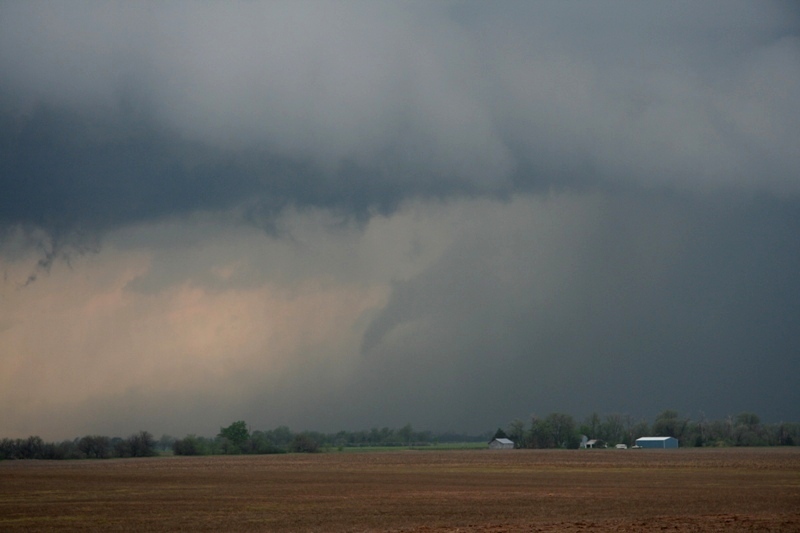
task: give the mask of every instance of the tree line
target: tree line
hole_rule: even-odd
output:
[[[677,438],[681,447],[732,446],[783,446],[800,444],[800,423],[762,423],[758,415],[746,412],[720,420],[709,420],[702,416],[696,419],[680,416],[676,410],[666,410],[657,415],[652,425],[645,420],[637,420],[630,415],[613,413],[602,416],[594,412],[579,423],[570,415],[562,413],[552,413],[544,417],[533,415],[528,425],[518,419],[511,422],[506,430],[500,428],[494,435],[511,439],[517,448],[578,448],[583,437],[599,440],[608,445],[625,444],[631,447],[638,438],[646,436],[668,436]]]
[[[158,443],[148,431],[141,431],[126,438],[89,435],[71,440],[66,440],[59,442],[46,442],[38,436],[33,436],[23,439],[11,439],[5,438],[0,441],[0,460],[9,459],[47,459],[51,460],[96,458],[97,459],[137,457],[146,457],[158,455]]]
[[[430,431],[415,431],[410,423],[400,428],[375,428],[359,431],[341,431],[334,433],[325,433],[313,431],[293,432],[286,426],[281,426],[271,430],[263,431],[258,430],[250,432],[245,421],[237,421],[227,427],[222,427],[218,436],[212,438],[190,435],[175,441],[172,450],[177,455],[257,454],[282,453],[313,453],[328,449],[337,449],[372,446],[392,447],[429,446],[441,443],[486,441],[491,436],[491,432],[478,435],[470,435],[451,433],[434,433]]]
[[[368,430],[327,433],[312,431],[294,432],[284,425],[270,430],[251,430],[244,421],[237,421],[224,428],[214,437],[188,435],[179,440],[164,434],[159,440],[147,431],[140,431],[125,438],[90,435],[59,442],[46,442],[36,435],[21,439],[0,439],[0,459],[95,459],[145,457],[172,453],[176,455],[212,455],[294,453],[312,453],[326,450],[368,446],[399,447],[419,447],[458,442],[485,442],[494,437],[511,438],[517,448],[578,448],[583,437],[600,440],[610,446],[617,444],[633,445],[636,439],[643,436],[669,436],[677,438],[681,447],[722,446],[783,446],[800,445],[800,423],[762,423],[757,414],[745,412],[719,420],[709,420],[702,416],[696,419],[681,416],[675,410],[666,410],[658,414],[652,424],[625,414],[591,414],[579,423],[570,414],[552,413],[544,417],[533,415],[528,424],[518,419],[511,422],[506,429],[474,435],[417,431],[409,424],[399,428],[373,428]]]
[[[434,433],[430,431],[415,431],[410,423],[400,428],[377,428],[361,431],[341,431],[334,433],[325,433],[313,431],[294,432],[286,426],[264,431],[259,430],[251,431],[245,421],[237,421],[226,427],[221,427],[219,433],[212,438],[191,434],[179,439],[166,435],[157,440],[148,431],[141,431],[126,438],[89,435],[71,440],[56,442],[46,442],[37,436],[20,439],[0,439],[0,459],[101,459],[156,456],[165,454],[188,455],[270,454],[277,453],[311,453],[348,447],[379,446],[426,446],[441,443],[486,441],[491,437],[491,432],[479,435],[470,435],[454,433]]]

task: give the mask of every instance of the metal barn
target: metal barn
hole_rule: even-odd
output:
[[[494,438],[489,444],[489,449],[514,449],[514,442],[509,439],[505,438]]]
[[[659,449],[664,448],[678,448],[678,440],[673,437],[642,437],[636,440],[636,445],[642,448],[655,448]]]

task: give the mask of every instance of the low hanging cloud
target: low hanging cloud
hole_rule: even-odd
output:
[[[440,424],[440,410],[450,412],[452,427],[462,427],[504,411],[524,419],[532,413],[614,411],[647,417],[669,405],[695,417],[700,410],[719,416],[750,409],[774,419],[798,416],[791,406],[796,398],[789,376],[798,371],[796,359],[798,309],[794,299],[800,292],[796,271],[800,263],[800,248],[792,235],[774,233],[775,226],[798,229],[797,209],[768,203],[743,208],[705,202],[701,211],[689,199],[652,196],[621,197],[560,195],[539,201],[517,201],[502,209],[490,204],[463,209],[463,228],[441,260],[417,276],[396,286],[391,299],[364,334],[365,381],[373,384],[375,395],[383,400],[376,411],[393,413],[398,423],[406,412],[416,412],[431,425]]]
[[[213,432],[223,423],[242,418],[261,428],[279,424],[329,430],[411,423],[418,427],[481,431],[536,412],[626,411],[641,417],[669,407],[716,416],[752,409],[769,419],[798,419],[798,397],[788,377],[796,374],[800,194],[800,13],[792,2],[542,3],[415,2],[380,5],[368,2],[138,3],[86,1],[66,4],[5,3],[0,6],[0,261],[0,360],[3,364],[0,433],[70,436],[82,432]]]
[[[5,74],[0,97],[3,202],[0,223],[37,225],[55,233],[98,230],[200,210],[238,209],[270,220],[286,205],[329,207],[365,214],[376,208],[388,213],[406,198],[461,194],[502,194],[534,188],[581,184],[629,184],[707,190],[722,186],[796,194],[800,49],[798,13],[790,3],[752,2],[641,6],[635,3],[587,6],[514,4],[501,8],[471,3],[376,6],[369,3],[172,4],[75,2],[68,5],[13,3],[2,6],[0,65]]]
[[[5,402],[15,408],[5,412],[3,426],[15,434],[123,433],[140,426],[156,432],[213,434],[223,422],[243,418],[256,427],[287,426],[331,430],[412,423],[417,427],[478,432],[533,413],[618,411],[646,418],[668,406],[691,416],[721,417],[749,409],[770,420],[796,419],[797,332],[800,258],[797,207],[771,201],[734,206],[678,196],[557,193],[541,197],[417,204],[359,226],[334,228],[305,213],[282,220],[291,240],[215,221],[161,227],[161,244],[152,243],[151,227],[116,232],[100,255],[83,256],[20,291],[7,282],[3,291],[2,331]],[[23,271],[25,262],[5,263]]]

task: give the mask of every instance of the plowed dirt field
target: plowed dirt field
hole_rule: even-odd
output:
[[[591,531],[800,531],[800,448],[765,449],[736,449],[509,451],[414,451],[218,457],[166,457],[146,459],[65,461],[0,461],[0,531],[241,531],[356,532],[369,531],[420,532]]]

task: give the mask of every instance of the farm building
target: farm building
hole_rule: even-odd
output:
[[[514,449],[514,442],[509,439],[505,438],[496,438],[489,442],[489,449]]]
[[[636,440],[636,445],[642,448],[678,448],[678,440],[673,437],[642,437]]]

